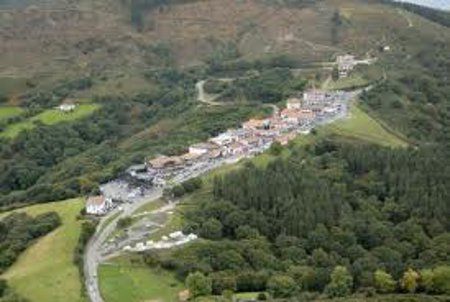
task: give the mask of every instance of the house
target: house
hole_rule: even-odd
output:
[[[182,158],[178,156],[168,156],[162,155],[158,157],[147,161],[147,166],[148,166],[155,169],[162,169],[168,167],[181,165],[184,162]]]
[[[313,111],[309,109],[304,109],[299,111],[298,118],[300,124],[305,124],[313,121],[315,117],[316,114]]]
[[[101,196],[92,196],[87,199],[86,204],[86,213],[88,214],[99,215],[103,215],[107,213],[113,206],[112,199],[108,198],[104,196],[100,195]]]
[[[250,119],[250,120],[247,121],[243,123],[242,128],[248,130],[253,130],[267,128],[271,125],[270,124],[269,120]]]
[[[228,130],[228,131],[210,139],[208,140],[211,142],[219,146],[222,146],[230,143],[236,139],[236,136],[234,135],[232,130]]]
[[[58,109],[63,112],[70,112],[74,110],[76,106],[74,103],[67,102],[69,103],[64,103],[59,105],[57,108]]]
[[[239,142],[233,142],[227,149],[227,153],[234,155],[239,155],[245,153],[247,150],[248,152],[248,146],[246,146],[243,144]]]
[[[301,105],[302,105],[301,99],[297,98],[293,97],[295,98],[289,98],[287,101],[287,109],[294,109],[298,110],[301,109]]]
[[[337,56],[337,62],[338,66],[339,78],[344,78],[348,76],[349,72],[353,70],[357,63],[354,56],[352,55],[344,55],[340,56]]]
[[[189,153],[186,153],[180,156],[183,161],[187,162],[191,162],[196,160],[202,156],[202,154],[193,153],[187,152]]]
[[[201,155],[199,156],[206,154],[211,151],[217,149],[217,146],[213,144],[209,143],[196,143],[198,144],[191,145],[189,148],[189,153],[195,155]]]
[[[324,109],[323,107],[323,112],[324,114],[328,114],[330,115],[334,114],[338,111],[337,107],[325,107]]]

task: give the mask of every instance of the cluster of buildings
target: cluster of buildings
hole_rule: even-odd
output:
[[[289,98],[286,102],[286,107],[281,111],[275,107],[274,112],[270,117],[259,119],[251,119],[243,123],[241,128],[228,130],[204,142],[197,143],[190,146],[185,154],[173,156],[162,155],[146,159],[144,164],[130,167],[127,172],[133,179],[145,184],[155,187],[168,187],[172,184],[179,183],[213,169],[223,164],[234,162],[242,158],[251,157],[265,151],[275,142],[286,145],[299,134],[306,134],[317,125],[329,122],[339,117],[346,115],[348,103],[354,94],[342,91],[329,91],[314,89],[305,91],[302,95]],[[111,200],[102,196],[88,198],[86,209],[88,214],[103,215],[112,208]],[[145,189],[127,194],[134,196],[114,197],[129,201],[137,198],[136,194],[145,195]]]
[[[346,92],[338,91],[332,92],[314,89],[304,92],[302,96],[289,98],[286,103],[286,108],[280,111],[276,110],[271,117],[260,119],[251,119],[243,123],[241,128],[235,129],[230,129],[207,141],[191,145],[185,154],[174,156],[161,155],[155,158],[150,158],[145,161],[147,172],[153,175],[153,184],[163,186],[167,178],[174,173],[200,162],[205,162],[234,157],[249,157],[262,152],[267,149],[275,142],[285,145],[299,134],[307,134],[317,124],[335,116],[345,109],[347,97]]]

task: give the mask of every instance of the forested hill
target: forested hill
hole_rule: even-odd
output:
[[[293,298],[311,300],[355,295],[363,301],[375,295],[382,301],[394,298],[381,295],[392,293],[416,293],[407,301],[424,301],[429,294],[429,301],[435,301],[433,295],[450,294],[450,226],[448,218],[450,214],[448,157],[431,148],[394,150],[347,140],[325,139],[306,147],[292,147],[290,157],[273,161],[266,168],[257,168],[251,162],[238,170],[215,178],[211,194],[194,194],[198,204],[186,213],[187,221],[186,230],[193,231],[208,240],[158,258],[163,267],[176,271],[180,278],[194,278],[189,272],[199,272],[212,282],[212,294],[221,294],[224,290],[245,291],[267,291],[276,298]]]

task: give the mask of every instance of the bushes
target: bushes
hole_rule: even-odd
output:
[[[2,279],[0,279],[0,298],[3,297],[6,292],[7,288],[8,288],[6,280]]]
[[[268,291],[272,294],[273,297],[278,298],[286,298],[291,297],[294,293],[296,289],[297,285],[291,277],[284,275],[274,275],[268,280],[267,287]]]
[[[201,178],[197,177],[198,178],[192,178],[187,180],[181,184],[179,185],[174,186],[171,190],[172,195],[176,198],[177,198],[181,197],[187,193],[191,193],[201,188],[202,184],[202,182]]]
[[[211,294],[212,290],[212,286],[210,278],[206,277],[206,276],[199,272],[195,272],[188,275],[186,279],[186,284],[189,289],[192,296],[195,297],[203,296]]]
[[[133,221],[131,217],[125,217],[120,219],[119,219],[117,223],[117,228],[122,229],[124,229],[131,225]]]

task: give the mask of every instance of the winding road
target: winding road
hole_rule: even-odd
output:
[[[154,188],[147,198],[130,204],[128,203],[123,205],[121,210],[118,208],[112,211],[102,218],[97,228],[96,232],[89,242],[86,247],[84,258],[84,265],[85,287],[91,302],[102,302],[104,301],[101,296],[97,274],[99,264],[103,263],[102,246],[103,244],[116,228],[116,224],[119,219],[130,216],[140,207],[144,204],[154,201],[162,197],[163,190],[160,188]],[[105,222],[108,225],[104,226]]]

